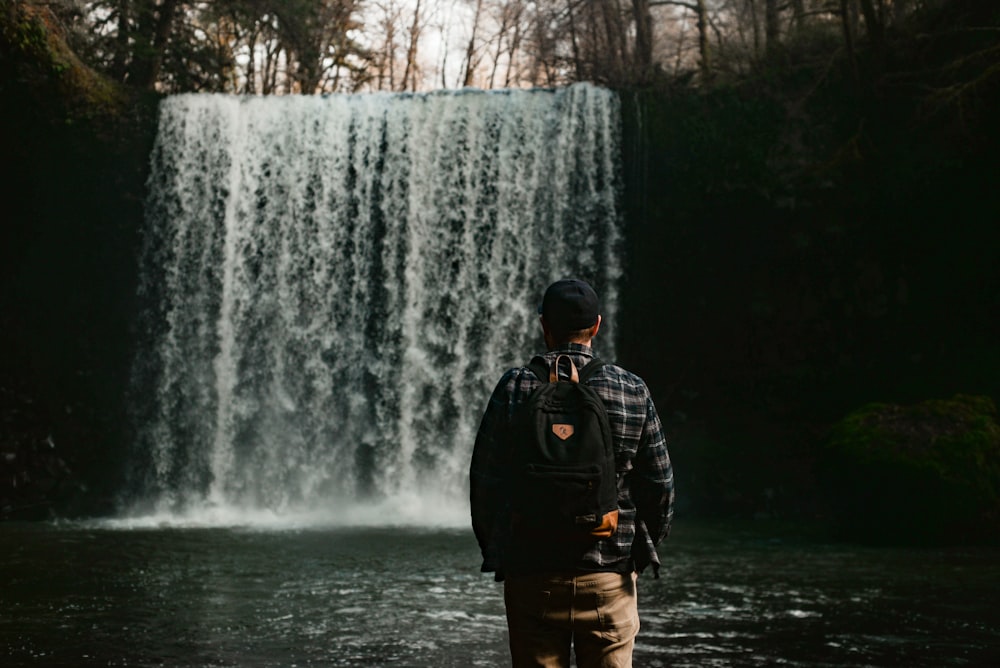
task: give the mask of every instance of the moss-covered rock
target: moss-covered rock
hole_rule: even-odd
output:
[[[67,44],[61,27],[48,3],[24,2],[2,2],[0,6],[0,70],[4,75],[0,88],[6,95],[18,95],[7,100],[7,104],[24,103],[20,97],[26,93],[34,98],[29,102],[40,103],[52,108],[51,113],[67,124],[107,115],[118,116],[123,112],[129,100],[124,88],[115,84],[86,65]]]
[[[1000,426],[995,402],[988,397],[959,395],[947,400],[931,400],[908,406],[874,403],[853,412],[835,426],[820,465],[820,473],[830,505],[831,514],[843,537],[869,542],[915,544],[998,542],[1000,538]]]

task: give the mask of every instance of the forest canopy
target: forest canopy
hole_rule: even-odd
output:
[[[912,18],[948,6],[947,0],[222,0],[191,2],[179,0],[51,0],[35,4],[61,25],[73,50],[91,67],[132,88],[170,93],[194,91],[263,94],[425,90],[469,86],[485,88],[556,86],[585,80],[617,88],[641,86],[679,80],[703,84],[752,72],[784,58],[791,48],[799,59],[821,58],[837,52],[852,60],[862,41],[877,56],[894,33],[908,30]]]

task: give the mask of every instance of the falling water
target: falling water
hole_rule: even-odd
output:
[[[465,515],[467,467],[478,419],[499,373],[526,360],[541,345],[535,308],[547,282],[567,275],[590,279],[602,294],[605,320],[613,326],[619,277],[619,110],[616,95],[588,84],[557,90],[267,98],[196,95],[170,96],[161,105],[159,132],[153,153],[140,296],[142,345],[134,369],[135,453],[132,464],[131,510],[191,516],[312,513],[326,521],[446,522]],[[613,331],[603,328],[599,353],[613,359]]]

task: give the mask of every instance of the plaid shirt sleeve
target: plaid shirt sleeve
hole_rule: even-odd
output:
[[[508,387],[517,370],[510,370],[502,377],[491,395],[476,437],[470,470],[470,503],[473,528],[483,556],[482,572],[502,572],[500,553],[508,505],[505,498],[509,477],[509,468],[506,453],[502,452],[503,434],[507,427],[512,403]]]
[[[673,511],[674,489],[672,468],[663,429],[647,386],[641,378],[617,366],[607,365],[589,382],[605,401],[615,441],[618,470],[624,481],[619,487],[619,523],[617,533],[609,539],[597,543],[586,556],[586,568],[605,568],[630,558],[640,573],[650,564],[656,577],[660,564],[656,548],[669,534]]]
[[[648,389],[642,379],[619,367],[607,364],[588,381],[604,400],[613,434],[617,468],[621,481],[619,488],[619,523],[615,536],[596,542],[579,563],[580,570],[616,570],[629,563],[640,572],[650,565],[658,573],[659,563],[656,547],[669,533],[673,509],[673,475],[663,430]],[[483,555],[482,571],[494,571],[502,579],[504,534],[509,528],[509,454],[504,449],[504,434],[514,410],[541,383],[526,368],[516,368],[505,373],[492,393],[477,434],[470,471],[470,497],[473,527]],[[568,344],[545,355],[550,362],[557,354],[569,354],[579,369],[593,357],[590,347]]]
[[[646,389],[646,415],[630,478],[629,491],[636,508],[636,536],[643,541],[633,547],[633,557],[640,572],[647,564],[652,564],[654,576],[658,576],[660,564],[655,547],[669,536],[673,515],[674,493],[673,474],[664,433],[651,397]]]

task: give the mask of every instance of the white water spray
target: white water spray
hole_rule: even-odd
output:
[[[535,308],[547,282],[570,275],[589,279],[602,295],[605,322],[598,350],[614,360],[613,331],[619,278],[619,110],[616,95],[588,84],[560,90],[267,98],[185,95],[164,100],[152,163],[146,243],[142,259],[143,346],[135,366],[136,446],[133,481],[136,510],[194,517],[301,514],[326,521],[409,523],[466,522],[466,473],[476,428],[490,391],[503,369],[525,362],[541,345]]]

